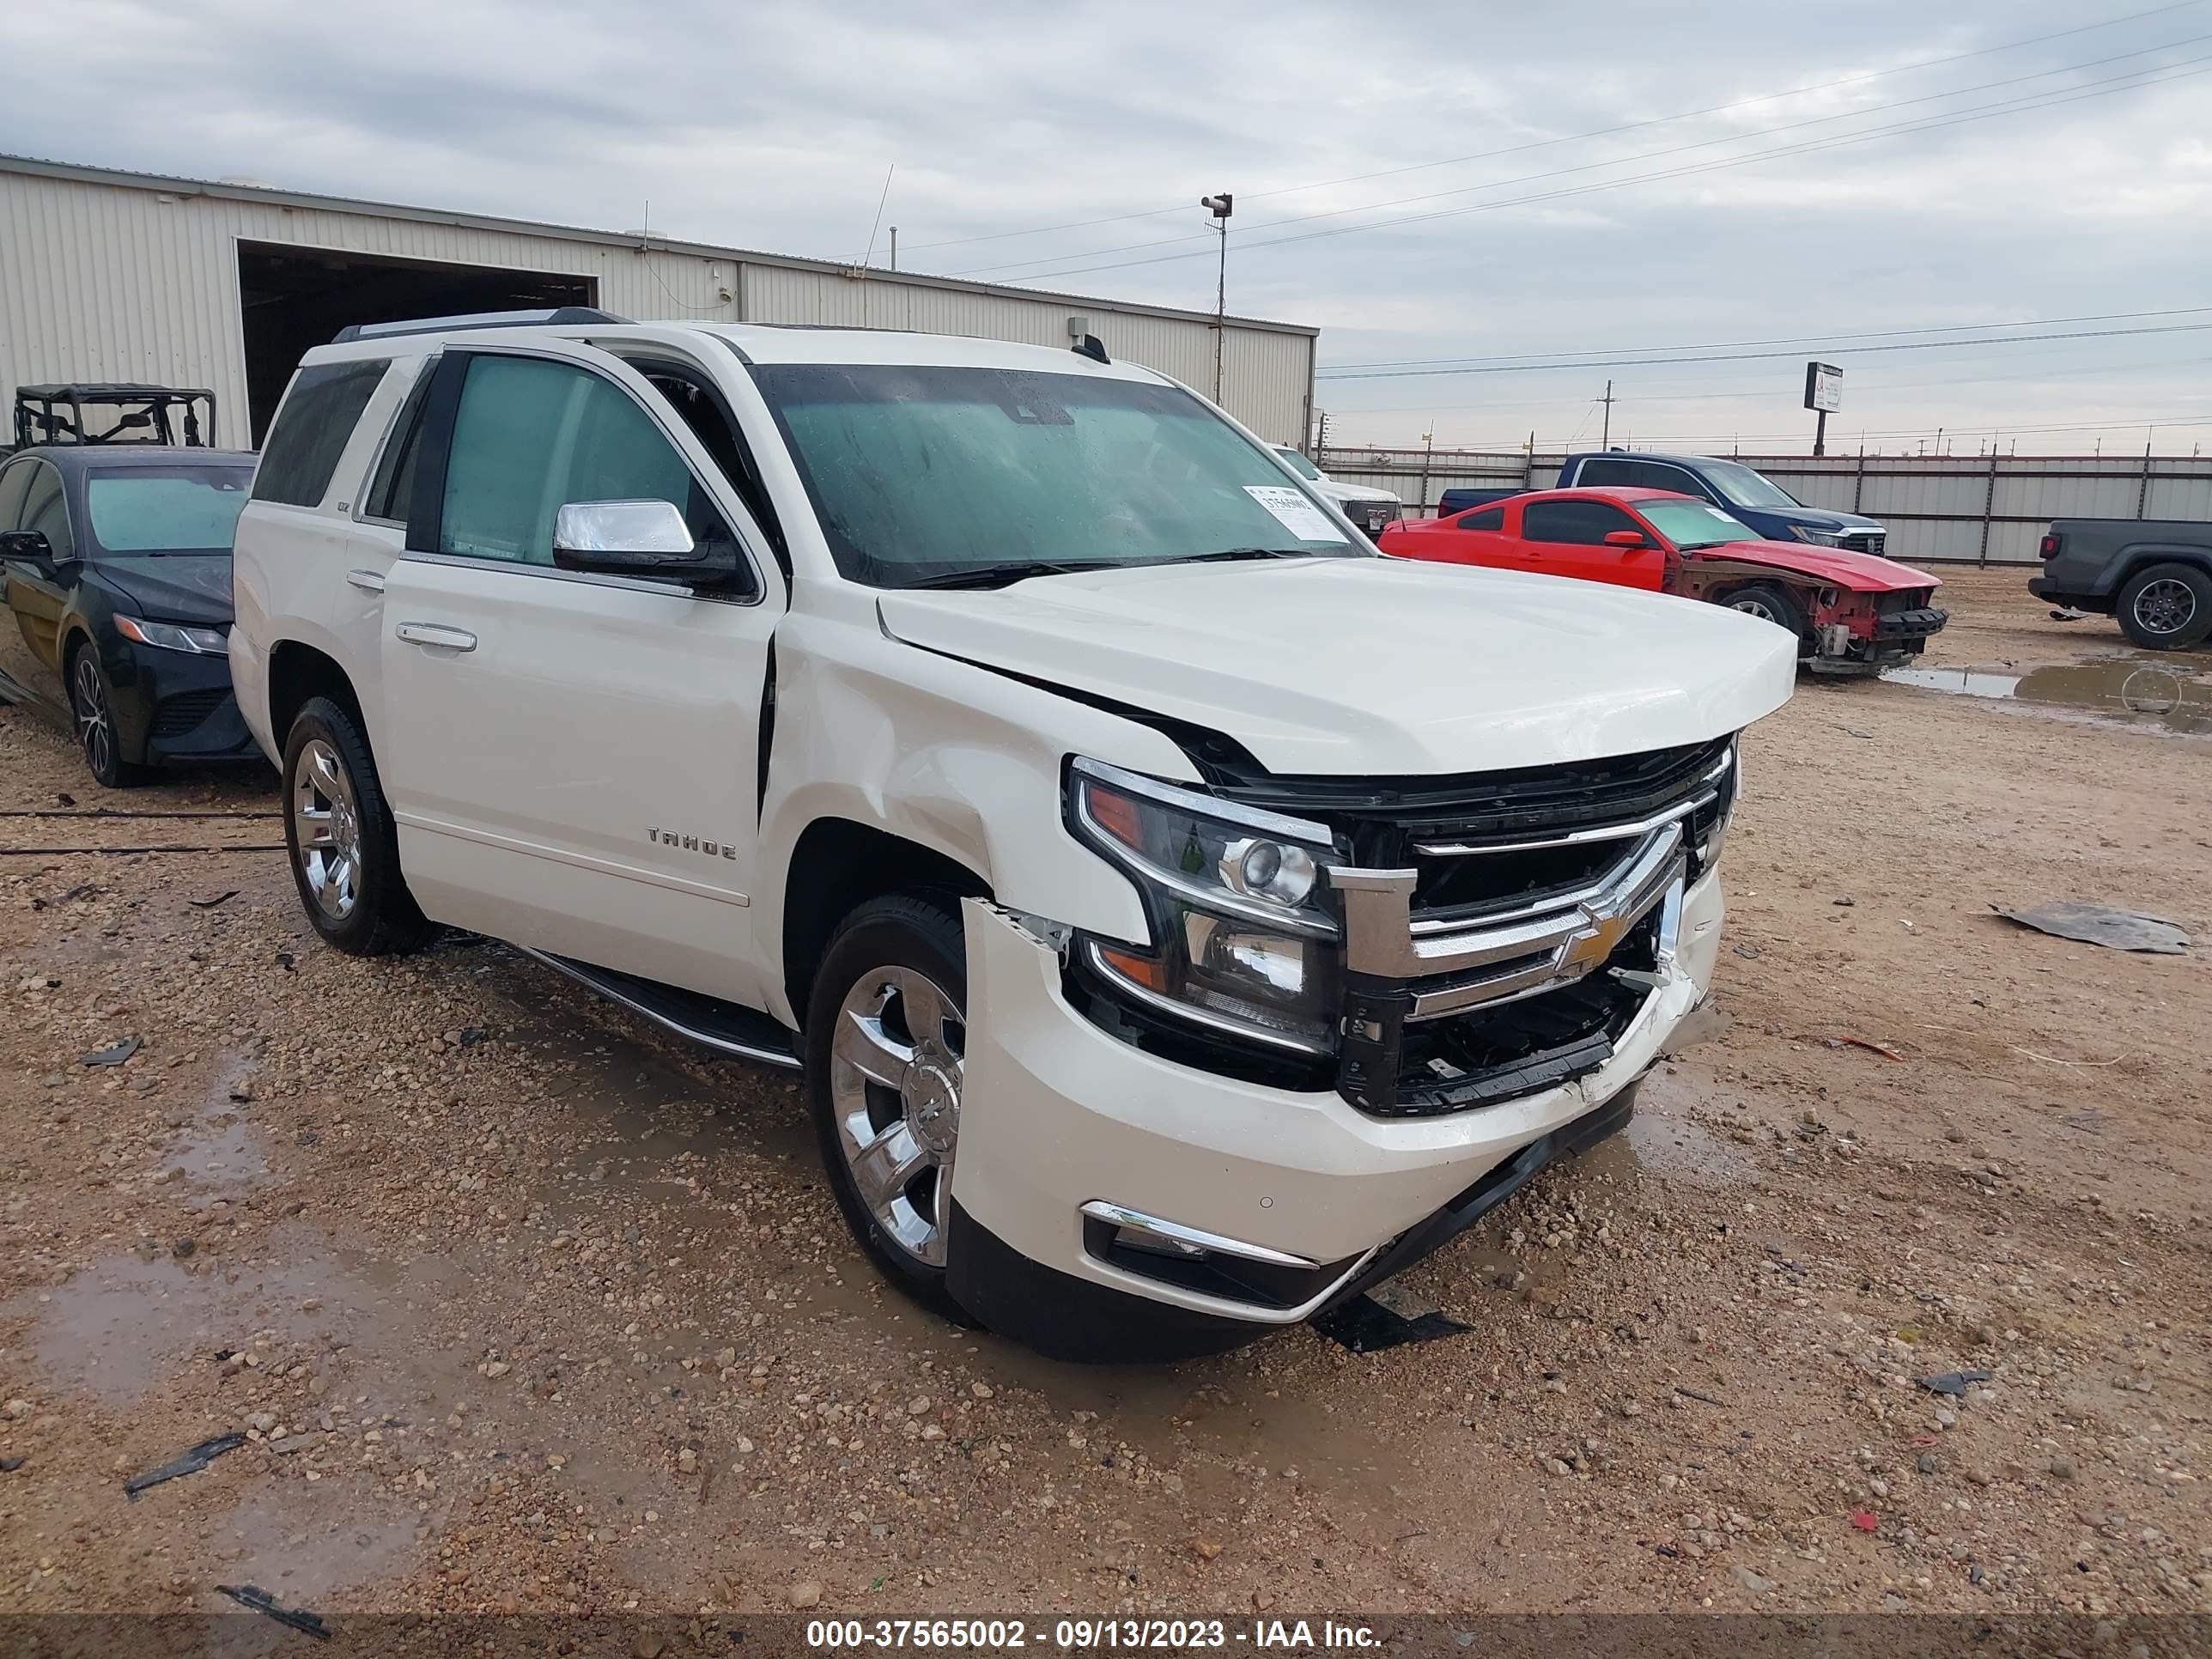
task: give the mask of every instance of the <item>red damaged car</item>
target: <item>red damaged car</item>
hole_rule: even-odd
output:
[[[1810,544],[1767,540],[1716,506],[1688,495],[1645,488],[1597,487],[1531,492],[1439,519],[1401,520],[1383,530],[1377,542],[1385,555],[1432,562],[1455,562],[1595,580],[1708,600],[1771,620],[1798,636],[1801,662],[1814,671],[1831,674],[1870,674],[1916,656],[1948,621],[1948,612],[1931,605],[1936,577],[1875,555]]]

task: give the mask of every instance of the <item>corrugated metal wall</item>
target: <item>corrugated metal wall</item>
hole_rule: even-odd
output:
[[[2034,563],[2044,528],[2054,518],[2087,517],[2212,521],[2212,457],[1738,457],[1810,507],[1864,514],[1889,529],[1888,552],[1911,561]],[[1320,463],[1340,481],[1393,489],[1411,505],[1431,512],[1445,489],[1547,488],[1555,481],[1563,454],[1347,449],[1329,452]]]
[[[568,274],[596,280],[600,306],[639,319],[823,324],[902,328],[1066,346],[1068,316],[1085,315],[1111,354],[1151,366],[1211,392],[1213,349],[1211,322],[1096,302],[927,283],[691,250],[642,252],[624,240],[604,241],[252,198],[47,176],[0,166],[0,400],[20,384],[70,380],[111,380],[211,386],[219,398],[222,441],[245,442],[246,393],[236,243],[258,241],[424,261]],[[1310,332],[1230,325],[1224,404],[1267,439],[1297,443],[1306,433],[1316,340]]]

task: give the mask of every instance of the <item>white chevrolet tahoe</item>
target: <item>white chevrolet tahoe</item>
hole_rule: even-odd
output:
[[[1717,866],[1737,784],[1736,734],[1790,695],[1792,647],[1777,629],[1725,609],[1578,582],[1387,559],[1255,435],[1175,381],[1103,355],[923,334],[590,319],[380,326],[307,353],[276,416],[236,538],[232,664],[240,707],[283,775],[292,866],[308,918],[334,947],[363,955],[407,950],[445,926],[495,937],[720,1052],[801,1069],[834,1196],[874,1265],[922,1302],[1068,1358],[1134,1360],[1222,1349],[1336,1306],[1459,1232],[1547,1162],[1620,1127],[1640,1075],[1710,983],[1723,909]]]

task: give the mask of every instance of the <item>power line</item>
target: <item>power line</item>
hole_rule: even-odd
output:
[[[1701,174],[1789,156],[1814,153],[1902,134],[1928,131],[2028,110],[2040,109],[2193,76],[2206,71],[2192,69],[2185,75],[2160,74],[2158,70],[2136,70],[2088,89],[2021,100],[1808,143],[1779,147],[1753,155],[1489,203],[1477,204],[1358,225],[1331,228],[1245,244],[1247,252],[1370,230],[1386,228],[1590,194],[1632,185]],[[1010,281],[1042,281],[1200,257],[1187,251],[1041,273]],[[2191,58],[2164,69],[2185,69],[2206,58]]]
[[[2100,67],[2126,59],[2201,43],[2212,36],[2200,34],[2087,61],[1935,93],[1655,149],[1467,186],[1265,221],[1247,228],[1247,233],[1501,188],[1717,147],[1863,117]],[[951,274],[973,275],[1017,269],[1022,266],[1059,263],[1068,258],[1176,245],[1194,240],[1188,234],[1098,249],[1083,254],[1042,257],[986,267],[967,268]]]
[[[1322,377],[1331,383],[1362,380],[1427,378],[1442,375],[1530,373],[1722,362],[1744,362],[1795,357],[1795,351],[1755,351],[1729,354],[1704,354],[1555,364],[1504,364],[1485,368],[1415,368],[1358,372]],[[1923,341],[1844,348],[1834,355],[1860,355],[1876,352],[1908,351],[2211,331],[2212,322],[2113,330],[2074,331],[2057,333],[1992,337],[1974,340]]]
[[[1877,397],[1905,391],[2060,379],[2091,374],[2107,374],[2194,367],[2212,362],[2210,357],[2118,362],[2108,362],[2014,374],[1951,376],[1914,382],[1858,382],[1854,387],[1854,396]],[[1617,394],[1617,402],[1642,406],[1684,402],[1764,399],[1771,402],[1794,396],[1790,389],[1770,381],[1753,389],[1699,392],[1662,387]],[[1474,404],[1346,409],[1340,412],[1345,416],[1419,413],[1426,416],[1580,405],[1583,400],[1572,393],[1543,398],[1492,400]]]
[[[1463,155],[1302,185],[1247,192],[1246,198],[1255,200],[1432,169],[1620,134],[1851,85],[2011,51],[2194,7],[2203,0],[2180,1],[2089,24],[1806,86],[1752,96],[1720,105]],[[1180,204],[1051,225],[949,239],[913,246],[914,251],[1036,235],[1182,213],[1188,210]]]
[[[1838,341],[1887,338],[1893,336],[1963,332],[2010,328],[2038,328],[2066,324],[2126,320],[2198,314],[2212,311],[2209,306],[1966,325],[1963,324],[1888,328],[1852,333],[1763,338],[1734,342],[1699,343],[1640,348],[1620,348],[1633,351],[1716,351],[1770,346],[1830,345]],[[1579,361],[1540,366],[1567,368],[1633,366],[1624,360],[1596,360],[1594,365],[1579,360],[1604,348],[1591,348],[1580,350],[1489,355],[1320,365],[1316,373],[1323,378],[1342,371],[1464,364],[1479,365],[1532,363],[1538,358],[1574,357]]]
[[[2139,416],[2095,422],[1957,426],[1948,422],[1911,428],[1864,429],[1853,435],[1861,439],[1907,439],[1927,436],[1940,431],[1948,435],[1976,436],[1992,434],[2018,435],[2084,431],[2146,430],[2151,428],[2191,429],[2212,427],[2212,414],[2194,413],[2156,417]],[[1807,435],[1801,430],[1777,433],[1707,432],[1648,436],[1637,448],[1644,453],[1656,453],[1660,445],[1735,441],[1803,443]],[[1339,451],[1404,449],[1404,445],[1349,442],[1336,447]],[[1470,446],[1454,446],[1459,453],[1490,453]],[[1436,451],[1437,460],[1444,460],[1453,451]],[[1518,441],[1510,447],[1518,451]]]

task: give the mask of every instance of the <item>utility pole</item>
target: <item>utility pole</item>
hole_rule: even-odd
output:
[[[1608,379],[1606,384],[1606,390],[1602,400],[1604,410],[1601,428],[1601,449],[1609,448],[1610,416],[1611,408],[1614,401],[1612,380]]]
[[[1225,269],[1227,223],[1233,211],[1233,196],[1226,191],[1200,198],[1200,205],[1210,210],[1219,240],[1213,398],[1217,404],[1221,404],[1224,393],[1224,357],[1225,340]]]

